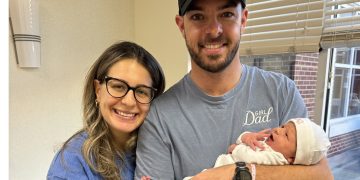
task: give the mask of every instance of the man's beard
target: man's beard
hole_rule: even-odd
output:
[[[239,48],[240,40],[237,41],[235,45],[227,55],[224,61],[220,63],[216,64],[206,64],[206,60],[202,59],[201,58],[199,54],[201,52],[197,53],[189,46],[185,36],[186,43],[191,59],[201,68],[209,72],[214,73],[220,72],[226,68],[233,60]],[[208,58],[215,61],[220,58],[221,58],[221,55],[210,55],[206,57]],[[229,42],[231,41],[226,41]]]

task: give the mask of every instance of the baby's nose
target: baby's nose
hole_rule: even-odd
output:
[[[277,134],[279,134],[279,128],[275,128],[271,131]]]
[[[274,131],[277,135],[282,135],[284,131],[283,130],[282,128],[275,128]]]

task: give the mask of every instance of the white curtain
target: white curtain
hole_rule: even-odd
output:
[[[319,52],[319,48],[348,47],[353,47],[360,46],[360,0],[247,0],[247,7],[249,11],[248,23],[241,41],[240,52],[240,56],[292,53]]]
[[[271,54],[290,53],[313,52],[318,52],[320,47],[320,40],[322,32],[324,15],[323,11],[324,7],[324,0],[247,0],[247,7],[249,10],[249,16],[245,33],[242,38],[240,48],[240,55],[258,55]]]
[[[324,7],[325,18],[324,29],[322,34],[321,43],[322,47],[326,48],[341,47],[351,47],[360,46],[360,0],[325,0],[325,9]]]

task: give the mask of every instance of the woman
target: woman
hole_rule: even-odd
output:
[[[56,154],[48,172],[47,179],[133,179],[135,166],[135,152],[138,128],[143,122],[149,110],[151,101],[162,93],[165,87],[165,80],[161,67],[153,56],[143,48],[136,44],[131,42],[122,42],[113,45],[106,50],[97,60],[90,69],[86,79],[83,98],[84,127],[66,141],[60,151]]]

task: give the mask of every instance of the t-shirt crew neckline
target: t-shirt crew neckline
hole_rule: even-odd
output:
[[[186,84],[190,87],[190,89],[196,96],[200,96],[203,99],[214,103],[218,103],[225,102],[235,95],[240,92],[244,85],[243,85],[248,72],[248,68],[247,66],[242,64],[242,74],[240,80],[235,87],[223,95],[219,96],[212,96],[208,95],[202,91],[201,90],[192,80],[189,73],[186,75],[185,80]]]

